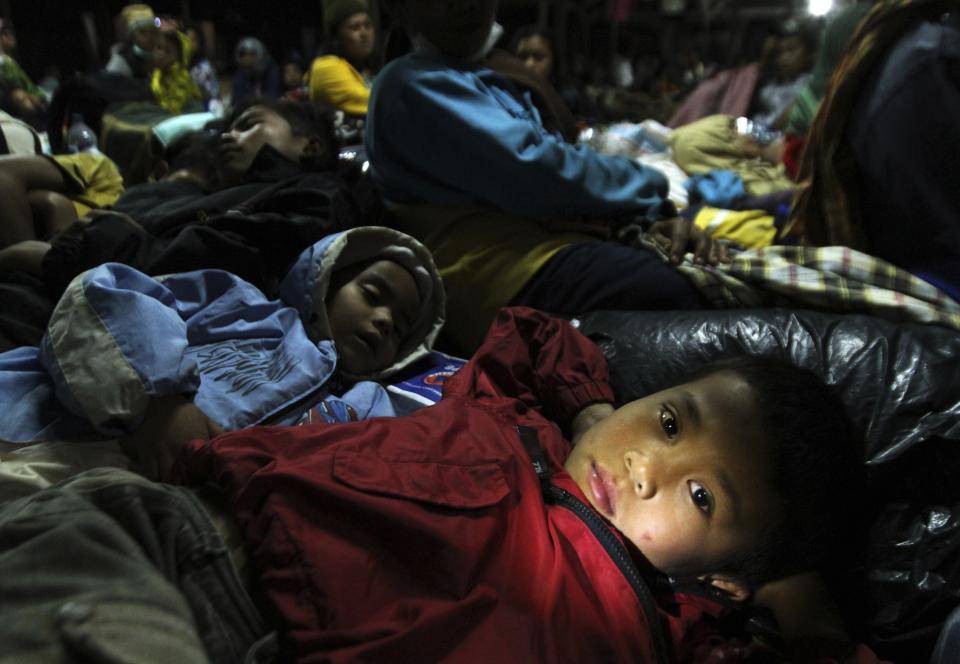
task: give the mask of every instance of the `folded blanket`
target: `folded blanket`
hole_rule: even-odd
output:
[[[814,309],[833,312],[866,313],[896,322],[905,321],[937,324],[960,330],[960,303],[929,283],[885,261],[846,247],[773,246],[736,253],[731,262],[714,267],[693,264],[691,255],[678,267],[717,308],[751,308],[777,306]],[[653,240],[644,240],[644,245],[659,251]]]

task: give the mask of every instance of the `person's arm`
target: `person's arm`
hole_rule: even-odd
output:
[[[462,395],[481,400],[508,397],[520,399],[529,407],[539,409],[549,418],[566,428],[587,405],[614,402],[606,361],[598,348],[566,321],[523,307],[513,307],[500,310],[484,342],[468,363],[445,383],[444,396]]]
[[[63,193],[67,191],[67,183],[60,169],[46,157],[38,155],[20,155],[18,156],[7,156],[0,160],[0,236],[0,248],[25,240],[46,239],[36,237],[28,194],[33,191],[42,190]]]
[[[181,448],[190,440],[209,440],[223,432],[222,428],[207,416],[184,395],[169,395],[150,399],[142,420],[136,430],[120,440],[121,448],[136,464],[139,471],[150,479],[161,481],[166,478]]]
[[[814,572],[808,572],[764,584],[754,594],[753,603],[771,611],[776,619],[782,636],[788,642],[803,638],[817,638],[843,642],[849,641],[849,637],[834,603],[820,575]]]
[[[326,103],[350,115],[367,115],[370,91],[348,63],[341,58],[330,56],[316,58],[311,68],[309,80],[309,98],[312,103]]]
[[[50,250],[50,243],[39,241],[22,241],[0,250],[0,272],[20,271],[37,276],[41,276],[43,259]]]
[[[130,65],[118,49],[111,52],[111,56],[103,70],[108,73],[123,76],[129,78],[133,78],[133,72]]]
[[[571,145],[546,131],[530,110],[519,112],[519,103],[504,89],[492,84],[484,86],[467,77],[442,71],[421,73],[399,84],[395,79],[378,83],[371,110],[374,142],[370,146],[374,169],[396,169],[384,177],[402,180],[408,167],[415,172],[428,169],[427,176],[452,190],[464,192],[464,196],[516,214],[545,218],[584,215],[601,217],[624,213],[644,214],[663,205],[670,185],[662,173],[622,157],[600,155],[585,146]],[[377,163],[381,152],[398,163]]]
[[[839,612],[821,576],[815,572],[806,572],[765,584],[754,593],[753,603],[772,612],[778,624],[780,634],[783,638],[783,652],[778,654],[791,662],[807,662],[819,664],[875,664],[881,661],[866,645],[854,643],[849,636]],[[755,643],[754,651],[766,651],[766,647]]]

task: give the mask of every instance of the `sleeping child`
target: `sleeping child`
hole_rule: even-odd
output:
[[[838,552],[853,501],[847,496],[861,469],[858,448],[841,406],[814,374],[764,358],[745,358],[707,369],[686,382],[614,409],[605,360],[599,350],[568,323],[527,309],[502,310],[478,354],[445,384],[443,400],[410,416],[298,427],[257,427],[173,446],[177,457],[168,478],[182,485],[220,489],[225,509],[211,523],[209,502],[186,488],[153,483],[119,470],[95,470],[0,509],[0,636],[24,658],[38,653],[137,652],[142,661],[455,662],[681,662],[740,661],[756,649],[730,635],[729,607],[750,598],[773,609],[794,652],[818,662],[838,661],[853,650],[804,649],[804,637],[844,638],[828,619],[767,592],[773,581],[816,568]],[[658,572],[700,590],[694,593],[654,587]],[[31,576],[44,579],[42,592],[7,592]],[[231,557],[222,544],[240,538],[243,552]],[[855,662],[877,661],[860,647]],[[122,609],[124,629],[108,629]]]
[[[260,424],[294,424],[307,417],[339,422],[393,413],[383,388],[371,381],[386,377],[426,354],[443,323],[444,296],[441,281],[428,252],[415,239],[383,227],[360,227],[329,236],[302,252],[280,286],[280,301],[270,300],[245,281],[221,270],[204,270],[152,278],[122,264],[105,264],[76,277],[58,303],[40,347],[23,347],[0,355],[0,394],[9,408],[0,429],[0,438],[16,442],[143,434],[146,449],[160,432],[142,423],[158,421],[157,410],[178,412],[176,430],[187,438]]]

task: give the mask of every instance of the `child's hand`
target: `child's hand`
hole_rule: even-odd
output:
[[[578,412],[571,423],[571,440],[574,445],[578,442],[580,438],[588,429],[601,420],[611,415],[614,411],[614,407],[609,403],[594,403],[585,407]]]
[[[136,431],[120,441],[121,446],[137,465],[141,473],[150,479],[161,481],[169,472],[181,447],[187,442],[194,439],[210,439],[222,433],[222,429],[208,417],[188,399],[181,395],[171,395],[152,399],[142,422]]]
[[[681,217],[675,217],[656,222],[651,227],[649,232],[652,237],[668,255],[673,264],[679,264],[683,259],[685,252],[692,251],[694,255],[694,261],[698,263],[713,265],[730,260],[725,245],[714,241],[708,234],[688,220]]]

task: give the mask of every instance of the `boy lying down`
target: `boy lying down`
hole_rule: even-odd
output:
[[[331,235],[303,251],[280,285],[280,301],[270,299],[239,277],[219,270],[202,270],[153,278],[122,264],[108,263],[76,277],[58,303],[40,347],[22,347],[0,355],[0,397],[11,406],[0,426],[0,439],[13,442],[126,436],[128,447],[148,471],[165,451],[154,442],[162,434],[186,440],[257,424],[293,424],[318,418],[328,421],[346,421],[395,414],[384,389],[374,381],[392,374],[427,354],[443,322],[443,285],[427,250],[413,238],[384,227],[362,227]]]
[[[93,470],[0,510],[0,611],[0,638],[17,648],[18,661],[44,661],[91,652],[139,653],[138,661],[437,662],[654,662],[739,661],[755,648],[719,630],[728,600],[753,600],[772,608],[795,652],[806,654],[806,637],[843,639],[843,631],[825,612],[807,613],[816,593],[797,593],[794,581],[770,582],[819,567],[839,544],[847,491],[860,470],[858,450],[842,409],[814,375],[764,359],[745,358],[707,370],[687,382],[614,409],[605,360],[596,347],[564,321],[522,308],[502,310],[479,352],[445,384],[443,401],[406,417],[292,427],[257,427],[178,445],[166,486],[117,470]],[[704,593],[652,592],[647,582],[657,571],[699,585]],[[186,487],[217,488],[225,511],[214,511]],[[871,652],[839,644],[837,652],[861,662],[875,661]],[[245,554],[231,559],[221,539],[241,538]]]

